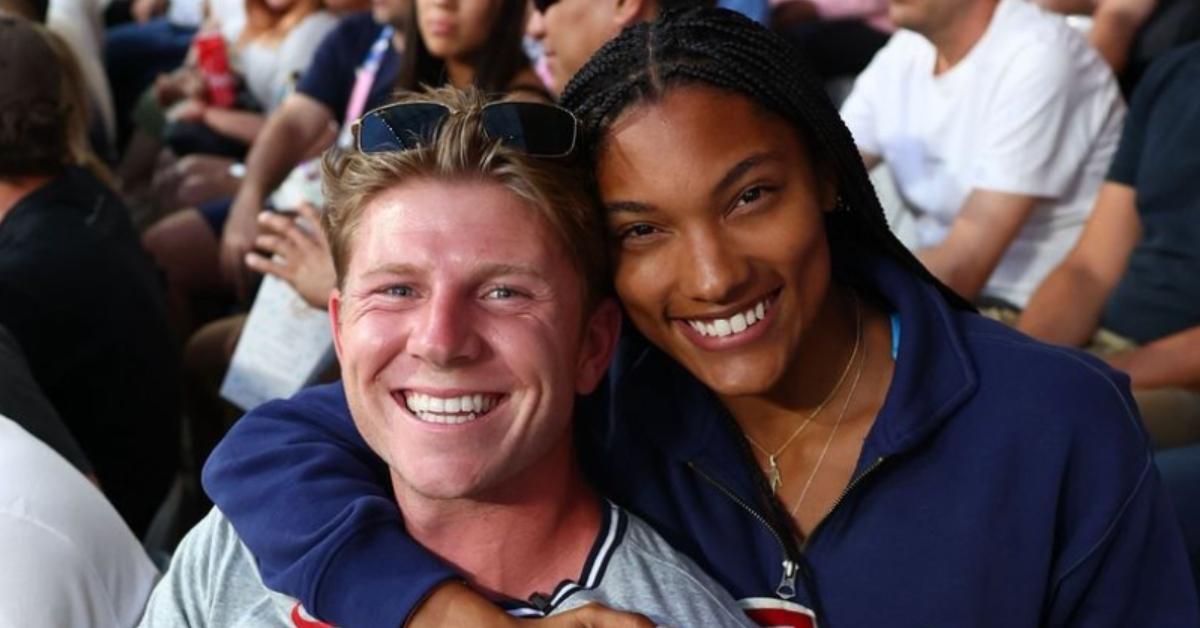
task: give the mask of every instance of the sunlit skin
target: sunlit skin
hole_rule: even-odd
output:
[[[544,467],[559,468],[570,455],[568,432],[575,394],[592,391],[608,363],[605,335],[614,336],[618,320],[611,302],[583,323],[581,280],[548,226],[523,199],[496,183],[416,181],[392,188],[370,199],[354,238],[343,286],[331,296],[330,307],[343,379],[353,416],[366,441],[392,468],[399,493],[411,492],[432,499],[481,498],[521,475],[523,491],[547,482]],[[411,391],[444,396],[473,393],[502,395],[499,406],[475,420],[458,426],[419,421],[405,405],[404,394]]]
[[[616,289],[633,323],[650,340],[718,394],[745,431],[761,443],[781,444],[803,418],[830,393],[849,359],[855,339],[855,300],[848,290],[832,282],[830,253],[822,214],[833,209],[834,189],[815,175],[799,133],[783,118],[764,112],[746,98],[706,87],[677,87],[655,102],[637,105],[622,114],[608,132],[599,157],[597,176],[616,246]],[[890,379],[886,317],[864,304],[864,345],[871,349],[862,380],[832,449],[799,513],[798,522],[805,531],[821,519],[847,481]],[[816,461],[846,393],[842,392],[799,442],[782,457],[785,485],[779,496],[788,505]],[[741,334],[718,338],[702,336],[685,321],[723,318],[749,309],[766,298],[770,302],[765,318]]]
[[[416,0],[418,27],[425,46],[432,55],[448,62],[465,61],[477,54],[485,45],[490,34],[501,6],[500,0]]]

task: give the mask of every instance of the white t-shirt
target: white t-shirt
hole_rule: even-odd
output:
[[[971,191],[981,189],[1040,197],[1034,211],[1000,262],[982,293],[1023,307],[1042,280],[1060,262],[1077,240],[1118,143],[1125,109],[1110,69],[1084,38],[1057,15],[1046,12],[1026,0],[1001,0],[985,35],[957,65],[935,77],[936,50],[926,38],[911,31],[898,31],[858,78],[841,114],[861,151],[883,157],[908,208],[914,212],[918,248],[942,243]]]
[[[0,627],[60,626],[81,627],[127,627],[136,625],[159,574],[132,533],[98,489],[55,452],[6,417],[0,416]]]

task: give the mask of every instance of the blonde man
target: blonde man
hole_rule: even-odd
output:
[[[529,103],[486,103],[476,94],[445,90],[370,113],[360,123],[358,149],[326,159],[327,212],[324,221],[334,255],[339,285],[328,301],[346,398],[359,434],[379,456],[395,493],[389,516],[402,515],[408,533],[516,617],[541,617],[598,602],[615,609],[643,613],[659,625],[752,626],[733,599],[645,524],[599,497],[586,483],[575,460],[571,434],[575,395],[591,392],[603,376],[618,335],[620,314],[609,293],[601,227],[576,170],[562,159],[573,147],[574,118],[562,109]],[[167,576],[152,597],[144,626],[313,624],[295,601],[264,588],[252,557],[216,510],[185,539]],[[376,556],[379,570],[393,569],[400,557]],[[377,625],[400,625],[402,618],[378,617]],[[644,625],[644,619],[628,616],[628,625]],[[346,583],[348,591],[371,583]]]

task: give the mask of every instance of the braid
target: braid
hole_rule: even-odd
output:
[[[575,112],[581,124],[581,139],[593,164],[604,140],[607,129],[622,112],[636,104],[661,98],[671,86],[696,83],[738,93],[795,124],[807,144],[814,164],[836,180],[839,199],[839,210],[827,214],[826,225],[836,268],[864,253],[888,256],[939,290],[954,307],[971,310],[971,305],[936,279],[892,233],[851,135],[815,75],[786,41],[740,14],[720,9],[697,8],[694,3],[676,3],[684,6],[669,8],[656,22],[634,25],[603,46],[567,85],[562,96],[562,104]]]

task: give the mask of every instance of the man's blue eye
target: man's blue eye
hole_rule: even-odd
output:
[[[498,299],[509,299],[518,296],[516,292],[510,288],[506,287],[498,287],[490,290],[487,294],[487,298]]]
[[[412,296],[413,292],[411,288],[407,286],[391,286],[385,289],[385,293],[389,296],[396,297],[408,297]]]

